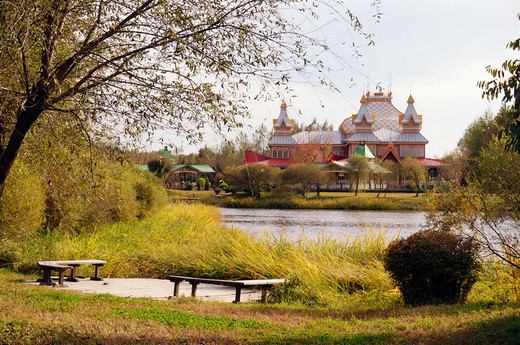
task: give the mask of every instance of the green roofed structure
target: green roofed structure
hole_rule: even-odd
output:
[[[166,146],[163,151],[162,151],[160,155],[169,159],[172,161],[174,161],[175,160],[173,156],[167,148]]]
[[[214,178],[216,174],[215,170],[211,166],[207,165],[195,164],[176,164],[168,175],[166,180],[168,184],[170,184],[175,188],[184,188],[186,183],[194,183],[199,178],[203,178],[211,184],[213,184]]]
[[[357,154],[363,157],[365,157],[372,161],[376,158],[375,157],[368,146],[364,144],[362,144],[358,146],[354,152],[354,154]]]

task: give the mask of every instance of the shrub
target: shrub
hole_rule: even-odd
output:
[[[200,190],[205,186],[206,182],[207,181],[203,178],[198,178],[196,181],[197,189]]]
[[[219,195],[221,191],[221,189],[217,187],[214,188],[214,193],[217,195]]]
[[[477,279],[477,274],[480,269],[478,259],[479,245],[473,240],[450,232],[437,230],[424,230],[416,233],[405,239],[399,239],[389,244],[384,256],[384,266],[401,292],[405,303],[412,306],[444,303],[453,304],[465,301],[470,290]]]
[[[45,198],[45,192],[39,174],[19,160],[13,167],[11,173],[6,181],[5,190],[0,202],[0,220],[3,224],[0,227],[0,238],[9,238],[11,239],[25,237],[33,234],[39,229],[44,218]]]
[[[184,190],[189,190],[187,191],[193,190],[193,184],[190,182],[189,182],[185,185]]]

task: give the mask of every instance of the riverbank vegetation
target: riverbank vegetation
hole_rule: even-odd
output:
[[[339,298],[345,294],[358,291],[392,291],[390,284],[382,269],[381,258],[386,242],[384,234],[373,234],[364,238],[357,238],[345,243],[331,238],[321,238],[315,242],[303,238],[292,243],[283,236],[255,239],[236,229],[228,229],[220,223],[218,211],[213,206],[178,204],[164,209],[155,216],[128,223],[119,223],[102,227],[92,232],[77,234],[61,231],[38,233],[24,241],[4,240],[0,248],[1,265],[25,273],[37,272],[36,261],[43,257],[49,260],[58,260],[62,258],[77,259],[93,257],[109,262],[103,269],[104,274],[113,277],[146,277],[164,278],[169,274],[228,279],[286,278],[291,282],[272,297],[278,301],[294,300],[310,304],[323,304]]]
[[[209,191],[191,191],[169,190],[169,195],[172,200],[176,201],[189,199],[220,207],[241,208],[310,209],[360,210],[407,210],[426,211],[428,207],[428,194],[420,194],[419,197],[415,197],[415,193],[392,193],[380,194],[376,192],[369,192],[361,193],[356,196],[354,192],[320,192],[320,197],[314,192],[305,193],[305,197],[298,195],[284,193],[274,192],[263,193],[260,199],[252,197],[243,193],[238,193],[234,194],[224,193],[217,195]]]

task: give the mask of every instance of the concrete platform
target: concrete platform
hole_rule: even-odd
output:
[[[168,280],[158,279],[134,278],[122,279],[124,278],[104,278],[104,281],[92,281],[88,278],[82,279],[80,277],[78,282],[65,282],[63,288],[57,285],[53,287],[42,286],[42,288],[49,288],[69,290],[73,290],[88,294],[102,294],[107,293],[116,296],[128,298],[147,298],[161,300],[173,298],[173,290],[174,284]],[[235,288],[226,286],[207,284],[200,284],[197,288],[197,299],[212,301],[233,302],[235,297]],[[242,291],[241,302],[250,302],[260,300],[261,296],[261,291],[255,291],[244,288]],[[187,282],[182,282],[179,287],[179,296],[191,297],[191,285]],[[36,281],[26,282],[31,284],[40,285]]]

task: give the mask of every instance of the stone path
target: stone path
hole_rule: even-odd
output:
[[[172,298],[174,284],[168,280],[158,279],[134,278],[122,279],[124,278],[104,278],[104,281],[92,281],[88,279],[79,279],[79,282],[65,282],[64,287],[46,287],[42,286],[42,288],[50,288],[79,291],[83,293],[92,294],[100,294],[107,293],[116,296],[128,298],[148,298],[161,300]],[[232,287],[208,284],[198,284],[196,298],[204,300],[208,300],[230,302],[234,301],[236,288]],[[253,291],[245,288],[242,290],[241,301],[246,302],[260,300],[261,296],[261,292]],[[187,282],[182,282],[179,288],[179,296],[191,297],[191,285]],[[40,284],[32,280],[29,284]]]

